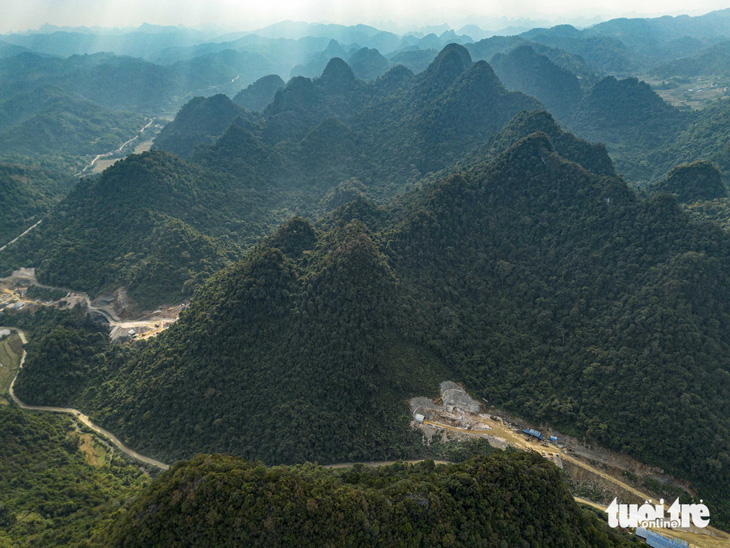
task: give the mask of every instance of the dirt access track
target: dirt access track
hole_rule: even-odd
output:
[[[123,317],[127,311],[125,307],[120,313],[114,304],[128,300],[122,288],[111,294],[104,295],[92,301],[86,293],[67,288],[42,285],[37,280],[34,268],[22,268],[13,272],[11,276],[0,280],[0,306],[11,306],[20,304],[24,307],[53,306],[70,309],[78,305],[86,306],[90,314],[109,324],[110,339],[114,342],[132,339],[146,339],[157,335],[174,323],[186,305],[182,305],[160,308],[151,312],[146,312],[137,317]],[[56,301],[45,301],[28,298],[24,291],[29,285],[45,289],[63,292],[66,296]]]
[[[516,426],[499,411],[491,407],[490,412],[483,413],[485,407],[466,395],[464,406],[479,404],[479,411],[473,412],[455,405],[448,405],[444,396],[433,402],[427,402],[425,398],[415,398],[410,401],[414,416],[412,427],[421,430],[427,440],[439,435],[443,441],[468,439],[475,437],[486,438],[492,446],[503,449],[509,446],[519,450],[535,452],[550,460],[573,476],[574,469],[585,475],[589,475],[610,486],[613,496],[617,496],[620,502],[641,504],[645,501],[655,499],[650,494],[593,465],[590,460],[602,465],[609,461],[625,465],[629,462],[639,463],[628,457],[614,458],[609,450],[588,449],[580,446],[571,438],[559,437],[572,440],[568,443],[542,445],[538,439],[525,434],[522,430],[530,425]],[[730,535],[713,527],[700,528],[694,527],[670,530],[658,528],[652,530],[669,537],[676,537],[689,542],[691,546],[714,548],[722,546],[730,547]],[[607,505],[575,496],[577,501],[605,511]]]
[[[9,394],[12,400],[23,410],[48,412],[68,414],[102,437],[107,439],[126,455],[140,462],[162,470],[167,470],[170,466],[157,460],[142,455],[127,447],[112,433],[98,426],[91,421],[89,417],[77,410],[70,408],[64,408],[48,406],[35,406],[26,404],[17,397],[14,391],[14,386],[17,379],[17,373],[11,383],[9,389]],[[28,343],[24,332],[16,328],[7,328],[17,331],[24,345]],[[23,350],[18,375],[22,369],[25,361],[26,354]]]

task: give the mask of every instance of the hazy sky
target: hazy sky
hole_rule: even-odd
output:
[[[576,22],[624,16],[647,16],[687,14],[698,15],[709,11],[730,7],[730,0],[599,0],[343,0],[261,0],[255,1],[237,0],[0,0],[0,32],[34,29],[46,23],[61,26],[93,26],[120,27],[137,26],[142,23],[195,26],[216,25],[230,29],[249,30],[285,19],[315,22],[356,23],[380,24],[382,28],[389,22],[404,25],[440,24],[445,22],[457,28],[470,21],[490,22],[488,17],[525,18],[558,22]]]

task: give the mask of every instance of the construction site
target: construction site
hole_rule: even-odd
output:
[[[85,306],[90,317],[99,322],[108,325],[110,341],[118,343],[146,339],[157,335],[172,325],[178,318],[186,304],[164,307],[139,313],[133,313],[126,291],[122,288],[101,295],[92,301],[86,293],[69,289],[43,285],[38,282],[33,268],[23,268],[13,272],[11,276],[0,280],[0,310],[19,311],[23,310],[31,312],[41,307],[53,307],[61,309],[72,309],[78,306]]]
[[[491,446],[503,450],[508,448],[536,452],[566,472],[576,501],[604,511],[615,497],[622,503],[639,504],[666,499],[668,505],[678,496],[687,500],[698,495],[690,485],[665,474],[662,470],[647,465],[630,457],[594,445],[590,446],[548,427],[537,427],[475,399],[459,384],[445,380],[440,386],[440,394],[438,398],[417,397],[410,400],[413,428],[422,431],[424,443],[429,444],[436,439],[444,443],[461,443],[476,437],[487,439]],[[730,546],[730,535],[712,527],[702,528],[692,527],[669,529],[657,528],[642,537],[648,545],[669,547],[690,546],[713,548]]]

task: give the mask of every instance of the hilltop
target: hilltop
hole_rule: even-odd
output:
[[[416,452],[419,445],[408,428],[407,397],[434,392],[445,376],[459,379],[480,396],[532,419],[544,421],[622,451],[692,481],[713,504],[713,515],[724,516],[717,486],[729,484],[722,462],[730,452],[725,437],[711,434],[728,430],[725,332],[729,315],[725,272],[730,245],[727,234],[710,225],[693,224],[670,196],[642,201],[618,178],[597,175],[560,157],[547,134],[535,133],[521,140],[492,160],[442,180],[383,210],[357,201],[340,207],[319,227],[300,222],[211,279],[174,326],[148,344],[93,364],[85,385],[72,401],[140,450],[165,459],[187,458],[197,451],[226,451],[271,463],[401,457]],[[19,377],[17,393],[31,396],[35,379],[27,370]],[[642,406],[662,401],[663,422],[641,412]]]
[[[260,115],[247,111],[222,94],[190,100],[156,138],[154,152],[120,162],[97,179],[82,180],[75,191],[57,205],[39,231],[0,255],[0,264],[7,272],[21,265],[35,265],[41,282],[75,288],[94,294],[125,286],[140,306],[152,306],[190,296],[195,286],[292,213],[309,216],[321,215],[326,209],[327,195],[345,181],[355,178],[363,184],[364,195],[380,201],[390,199],[411,181],[454,165],[500,130],[519,111],[539,107],[541,103],[521,93],[507,91],[486,62],[473,63],[465,48],[456,45],[445,48],[425,73],[416,76],[399,66],[370,84],[358,79],[344,60],[332,58],[319,79],[292,78]],[[62,241],[51,235],[61,233],[68,235]],[[184,161],[170,153],[186,156]]]
[[[359,545],[495,545],[533,542],[541,545],[600,546],[626,546],[629,539],[611,530],[594,515],[579,509],[570,497],[556,469],[535,456],[516,454],[477,458],[455,466],[436,466],[430,461],[411,466],[400,464],[372,469],[357,467],[339,472],[310,465],[269,469],[232,457],[201,455],[179,464],[159,478],[111,528],[111,546],[142,546],[183,543],[194,537],[200,544],[217,545],[278,546],[297,544],[344,546]]]

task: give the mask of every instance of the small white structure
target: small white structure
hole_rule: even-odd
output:
[[[415,421],[418,423],[422,424],[425,418],[424,415],[417,413],[414,416]]]

